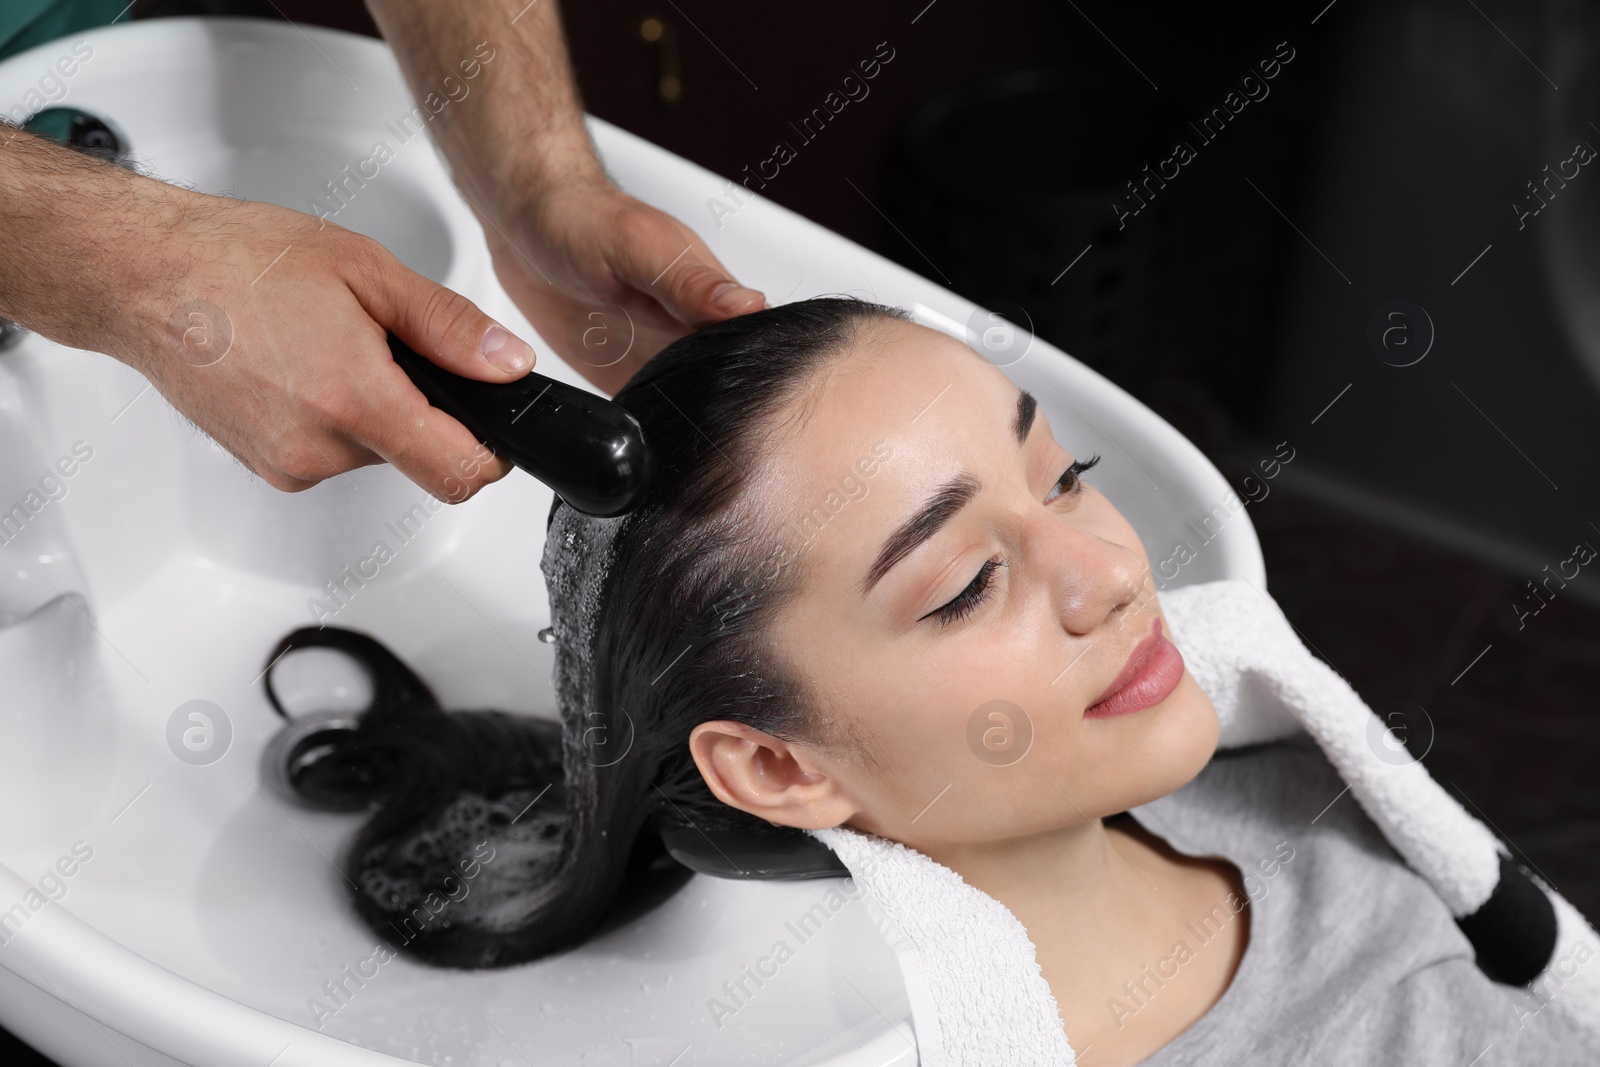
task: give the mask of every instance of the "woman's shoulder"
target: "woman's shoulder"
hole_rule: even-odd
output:
[[[1360,806],[1344,779],[1310,738],[1304,737],[1222,751],[1186,786],[1130,813],[1179,851],[1194,856],[1221,855],[1238,864],[1249,901],[1250,943],[1240,967],[1245,993],[1235,983],[1207,1016],[1150,1061],[1151,1065],[1205,1062],[1324,1062],[1305,1053],[1307,1048],[1341,1049],[1351,1062],[1466,1063],[1486,1045],[1508,1055],[1497,1062],[1568,1063],[1582,1039],[1561,1025],[1533,1033],[1528,994],[1491,981],[1475,963],[1475,950],[1435,889],[1401,859]],[[1284,1017],[1297,1020],[1293,1031],[1279,1026]],[[1258,992],[1271,989],[1269,1005]]]

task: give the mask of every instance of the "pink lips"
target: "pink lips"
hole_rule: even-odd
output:
[[[1138,644],[1119,674],[1097,701],[1085,710],[1084,717],[1110,717],[1135,712],[1159,703],[1173,691],[1181,679],[1185,668],[1181,653],[1161,632],[1161,618],[1153,620],[1152,633]]]

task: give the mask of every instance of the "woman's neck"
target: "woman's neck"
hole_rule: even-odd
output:
[[[1029,931],[1031,939],[1040,944],[1034,928],[1085,950],[1085,959],[1104,959],[1130,941],[1142,941],[1152,915],[1169,912],[1175,872],[1159,857],[1098,820],[1023,837],[937,848],[927,854],[958,873],[970,884],[1006,905]]]
[[[1121,861],[1100,819],[1088,823],[1060,828],[1043,833],[999,840],[925,848],[930,857],[960,874],[970,884],[1001,901],[1045,898],[1058,903],[1069,898],[1084,905],[1101,898],[1128,873],[1128,863]]]
[[[1140,1009],[1135,1020],[1108,1010],[1107,1003],[1126,1002],[1125,983],[1138,981],[1149,963],[1170,955],[1177,940],[1192,939],[1185,925],[1234,893],[1245,899],[1237,868],[1229,862],[1183,856],[1130,819],[1117,819],[1109,826],[1098,820],[1026,837],[927,850],[927,854],[1006,906],[1027,931],[1042,972],[1056,998],[1069,1038],[1081,1054],[1089,1042],[1097,1045],[1096,1060],[1110,1067],[1119,1062],[1135,1063],[1170,1040],[1211,1007],[1226,988],[1244,952],[1248,933],[1248,912],[1193,965],[1184,969],[1193,978],[1170,986]]]

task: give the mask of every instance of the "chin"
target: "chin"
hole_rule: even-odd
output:
[[[1194,778],[1205,766],[1215,752],[1220,734],[1220,723],[1213,704],[1187,670],[1179,683],[1161,704],[1129,716],[1127,724],[1138,728],[1138,798],[1129,800],[1127,807],[1136,806],[1172,793]]]

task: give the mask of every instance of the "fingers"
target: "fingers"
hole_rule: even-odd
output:
[[[337,420],[351,436],[441,501],[463,503],[485,485],[502,478],[513,468],[456,420],[431,405],[400,368],[376,330],[362,343],[374,346],[356,365],[373,367],[378,375],[352,412]],[[532,348],[489,318],[468,299],[413,272],[379,248],[378,261],[352,273],[351,288],[372,320],[442,367],[468,378],[490,382],[508,382],[526,375],[536,358]]]
[[[388,358],[385,373],[393,376],[387,384],[372,389],[368,407],[350,428],[353,436],[438,500],[460,504],[513,469],[509,461],[497,455],[450,415],[431,406],[388,355],[386,345],[382,354],[375,354],[374,363],[381,367]]]
[[[373,327],[339,365],[360,376],[323,390],[293,415],[280,404],[270,404],[270,417],[250,444],[260,461],[247,464],[277,489],[296,493],[332,476],[385,460],[437,499],[452,503],[464,502],[484,486],[508,474],[511,467],[449,415],[432,407],[393,361],[380,331]]]
[[[350,285],[372,318],[433,362],[457,374],[483,382],[506,382],[525,376],[537,359],[532,347],[484,314],[472,301],[406,268],[393,256],[379,249],[373,262],[353,272]]]
[[[691,329],[765,307],[765,298],[761,292],[740,285],[694,233],[665,214],[639,202],[634,209],[634,215],[612,230],[620,244],[614,249],[613,266],[621,280],[659,303],[677,320]]]

